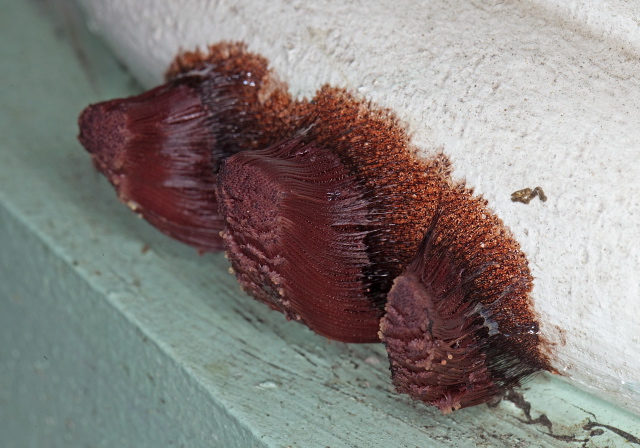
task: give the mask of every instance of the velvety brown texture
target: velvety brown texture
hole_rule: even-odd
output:
[[[262,56],[247,51],[246,46],[241,43],[222,42],[208,47],[206,52],[201,51],[183,52],[174,61],[166,73],[167,79],[177,79],[199,73],[206,77],[215,75],[217,82],[202,85],[200,89],[201,95],[207,107],[220,123],[217,129],[218,144],[229,155],[248,149],[263,149],[288,137],[296,130],[301,119],[300,112],[295,110],[300,104],[293,101],[285,83],[280,82],[268,66],[268,61]]]
[[[105,102],[87,108],[80,118],[80,140],[92,155],[95,165],[107,176],[124,202],[162,231],[201,250],[219,250],[225,246],[239,282],[250,295],[325,336],[345,342],[374,342],[382,338],[390,357],[393,381],[398,391],[439,407],[444,413],[485,402],[539,370],[551,368],[545,355],[541,354],[538,327],[529,298],[532,282],[525,256],[505,226],[472,191],[450,179],[451,165],[443,153],[426,160],[417,156],[406,131],[391,112],[356,98],[345,90],[324,85],[311,100],[292,100],[285,85],[277,81],[263,57],[247,52],[243,44],[221,43],[200,51],[182,53],[169,69],[167,84],[135,97]]]
[[[238,279],[245,291],[274,309],[282,311],[288,318],[301,321],[321,335],[346,342],[375,342],[382,310],[367,298],[363,269],[370,264],[364,239],[370,228],[362,189],[334,153],[310,143],[304,143],[298,136],[265,150],[239,153],[227,159],[219,175],[218,193],[221,213],[227,223],[223,236],[228,250],[227,254]]]
[[[406,266],[412,258],[436,208],[438,193],[444,186],[450,171],[449,160],[442,154],[428,160],[417,157],[404,128],[397,120],[392,112],[356,98],[345,90],[324,86],[309,103],[303,105],[313,125],[308,134],[307,138],[337,154],[348,169],[364,188],[364,196],[368,204],[368,216],[370,221],[378,223],[375,230],[367,234],[365,239],[371,263],[365,270],[370,298],[377,306],[383,307],[393,280]]]
[[[216,163],[211,150],[216,140],[207,123],[210,118],[203,109],[198,92],[186,85],[160,87],[137,97],[100,103],[86,108],[80,118],[80,141],[93,156],[94,164],[113,184],[121,200],[137,213],[166,234],[202,250],[218,250],[222,248],[218,232],[223,228],[223,221],[218,217],[215,193],[216,176],[213,167]]]
[[[289,128],[286,118],[291,115],[279,110],[290,107],[290,99],[271,77],[264,58],[246,52],[242,44],[222,44],[211,48],[211,54],[188,53],[174,63],[166,84],[137,96],[109,101],[89,106],[79,118],[80,141],[92,155],[96,167],[106,175],[117,191],[121,200],[164,233],[204,251],[223,250],[219,233],[224,225],[218,214],[215,192],[216,176],[221,161],[239,151],[264,147],[277,141]]]
[[[391,362],[392,379],[398,391],[438,407],[445,413],[486,402],[539,370],[551,368],[539,351],[539,332],[528,295],[532,287],[532,280],[525,257],[518,245],[499,219],[488,210],[484,200],[472,196],[470,191],[457,187],[442,191],[438,210],[412,263],[396,280],[388,296],[385,315],[381,323],[381,335]]]

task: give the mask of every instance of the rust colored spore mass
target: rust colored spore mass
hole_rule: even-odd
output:
[[[396,280],[388,296],[385,315],[381,323],[381,335],[391,362],[392,379],[398,391],[438,407],[445,413],[482,403],[516,385],[539,370],[551,368],[537,350],[540,343],[538,325],[531,312],[531,305],[528,297],[532,284],[526,260],[518,245],[497,217],[489,212],[484,202],[461,188],[443,192],[437,215],[432,221],[413,262]]]
[[[180,54],[167,73],[168,83],[135,97],[104,102],[89,107],[80,115],[80,141],[91,154],[96,167],[106,175],[122,201],[162,231],[203,251],[225,249],[239,282],[250,295],[325,336],[344,342],[384,342],[389,356],[393,382],[398,391],[440,408],[445,413],[488,401],[540,370],[552,370],[541,348],[541,337],[530,299],[532,280],[526,258],[515,239],[482,199],[452,178],[450,162],[442,153],[429,159],[418,157],[405,129],[391,112],[357,98],[344,90],[324,85],[311,100],[293,100],[263,57],[247,52],[243,44],[222,43],[203,51]]]
[[[447,158],[440,155],[428,161],[415,156],[415,149],[409,143],[406,131],[391,112],[358,99],[344,90],[325,86],[316,95],[309,104],[304,105],[313,123],[308,138],[338,155],[344,165],[355,177],[364,190],[364,196],[368,204],[368,219],[378,224],[365,238],[371,263],[365,268],[370,300],[382,308],[393,280],[411,260],[435,210],[439,190],[445,187],[450,168]]]
[[[220,163],[227,157],[240,151],[261,148],[278,141],[290,126],[287,119],[290,115],[279,110],[290,108],[290,98],[271,78],[264,58],[246,52],[242,44],[213,46],[210,54],[188,53],[173,64],[166,84],[137,96],[100,103],[88,107],[79,118],[80,141],[91,154],[96,167],[105,174],[117,191],[119,198],[133,210],[163,232],[203,251],[223,250],[222,241],[219,234],[225,224],[218,214],[215,192],[216,178]]]
[[[216,248],[217,233],[224,223],[218,218],[215,194],[216,176],[213,168],[216,163],[216,155],[211,151],[217,139],[209,125],[210,118],[204,110],[197,90],[185,84],[160,87],[133,98],[100,103],[86,108],[80,118],[80,141],[92,155],[95,166],[106,175],[117,191],[119,197],[127,206],[168,235],[204,250]]]
[[[321,335],[347,342],[375,342],[382,310],[375,307],[365,294],[364,270],[370,263],[366,250],[365,239],[368,227],[366,201],[355,179],[332,152],[294,138],[266,150],[244,152],[227,159],[220,173],[218,188],[221,215],[226,218],[227,225],[223,235],[228,251],[228,255],[240,283],[249,294],[273,308],[284,312],[288,318],[301,321]]]

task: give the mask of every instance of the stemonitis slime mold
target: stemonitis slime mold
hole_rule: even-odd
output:
[[[548,360],[539,353],[540,334],[537,321],[532,317],[528,295],[533,285],[526,260],[518,245],[497,217],[489,212],[484,201],[461,189],[443,190],[441,204],[427,231],[414,259],[401,275],[396,278],[387,298],[386,313],[381,322],[381,335],[390,359],[393,382],[397,390],[438,407],[444,413],[485,402],[491,397],[499,395],[541,369],[549,370]]]
[[[356,98],[344,89],[325,86],[310,100],[293,100],[262,57],[248,52],[242,44],[220,43],[207,51],[180,54],[167,73],[167,83],[138,96],[91,105],[80,115],[80,141],[91,154],[96,167],[107,176],[123,202],[163,232],[202,251],[225,249],[240,284],[250,295],[326,337],[346,342],[383,342],[389,355],[393,383],[398,391],[448,412],[488,401],[540,370],[551,370],[530,299],[532,280],[525,255],[507,228],[472,190],[452,180],[450,163],[442,153],[426,160],[417,156],[405,129],[391,112]]]
[[[347,342],[375,342],[382,312],[367,297],[364,270],[371,262],[366,250],[365,238],[371,225],[367,217],[367,205],[362,187],[334,153],[313,143],[304,143],[299,136],[289,140],[264,150],[239,153],[226,160],[219,177],[218,193],[221,215],[225,217],[227,225],[223,233],[230,261],[240,283],[249,294],[273,308],[282,310],[288,317],[302,322],[321,335]]]
[[[203,251],[216,251],[224,249],[219,233],[225,224],[218,214],[215,192],[217,174],[221,161],[239,151],[262,148],[278,140],[289,127],[286,120],[296,114],[285,113],[291,100],[270,76],[265,58],[246,52],[241,44],[212,46],[206,58],[198,52],[185,54],[176,59],[169,71],[167,83],[137,96],[103,102],[87,107],[79,118],[81,144],[91,153],[94,164],[112,183],[120,199],[135,212],[166,234]]]

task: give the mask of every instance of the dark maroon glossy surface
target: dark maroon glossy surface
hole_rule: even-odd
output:
[[[367,298],[363,270],[370,263],[364,240],[368,232],[367,205],[355,180],[332,152],[295,138],[262,151],[243,152],[226,160],[219,177],[220,212],[225,217],[227,225],[223,235],[228,248],[228,255],[239,281],[245,290],[257,299],[286,314],[288,318],[301,321],[321,335],[346,342],[377,342],[381,310]]]

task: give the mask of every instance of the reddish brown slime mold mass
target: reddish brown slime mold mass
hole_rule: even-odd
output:
[[[310,143],[306,145],[299,136],[264,150],[239,153],[227,159],[220,173],[218,189],[221,213],[226,219],[227,225],[223,234],[230,260],[240,283],[249,294],[273,308],[284,312],[288,318],[300,321],[319,334],[345,342],[375,342],[382,310],[374,306],[366,295],[364,269],[370,262],[366,251],[365,238],[368,226],[367,206],[362,189],[334,153]]]
[[[397,123],[392,113],[356,99],[341,89],[325,87],[309,102],[300,102],[296,110],[303,119],[298,126],[305,127],[292,140],[278,147],[288,148],[296,141],[295,148],[279,153],[269,150],[238,154],[226,161],[219,182],[218,196],[222,199],[220,213],[228,222],[224,233],[229,257],[237,277],[247,292],[325,336],[345,342],[378,342],[379,322],[392,281],[410,261],[414,254],[436,206],[437,193],[445,184],[443,176],[447,173],[448,163],[443,156],[428,162],[419,159],[410,151],[404,129]],[[296,196],[297,215],[290,203],[261,196],[259,192],[271,192],[272,188]],[[341,167],[328,177],[324,163],[329,154]],[[350,191],[360,199],[357,210],[345,206]],[[297,156],[295,172],[290,151],[309,152],[308,157]],[[278,218],[264,220],[264,203]],[[352,232],[357,229],[358,243],[341,232]],[[274,235],[278,235],[277,241],[268,250],[263,241],[274,242]],[[295,183],[304,178],[308,183]]]
[[[540,349],[540,335],[530,299],[532,280],[525,255],[506,227],[472,191],[452,181],[450,162],[442,154],[426,160],[417,156],[405,129],[390,111],[360,100],[342,89],[325,86],[309,101],[293,101],[285,85],[277,81],[263,57],[247,52],[243,44],[222,43],[210,47],[207,52],[185,52],[176,59],[167,73],[168,83],[140,95],[89,106],[80,116],[80,141],[91,154],[96,167],[107,176],[123,202],[166,234],[204,251],[225,249],[241,285],[250,295],[327,337],[346,342],[384,342],[390,359],[393,383],[398,391],[440,408],[445,413],[488,401],[538,371],[551,369]]]
[[[221,44],[212,47],[207,55],[198,52],[185,54],[176,60],[169,73],[169,80],[166,84],[137,96],[95,104],[85,109],[79,119],[80,141],[91,154],[95,165],[112,183],[122,201],[164,233],[204,251],[215,251],[223,248],[219,233],[224,225],[218,214],[215,192],[217,172],[222,160],[239,151],[264,147],[277,141],[289,130],[288,119],[292,114],[283,112],[290,107],[290,100],[278,83],[272,79],[264,58],[246,52],[242,44]]]
[[[392,112],[356,98],[344,90],[325,86],[316,95],[307,107],[315,125],[309,132],[309,137],[318,145],[328,148],[339,156],[345,166],[356,178],[365,190],[364,195],[368,203],[368,220],[377,225],[365,237],[371,262],[366,270],[369,299],[382,308],[393,280],[411,260],[435,210],[439,191],[445,186],[444,179],[449,175],[450,167],[447,158],[441,155],[427,161],[416,156],[414,147],[410,145],[406,130],[397,120]]]
[[[486,402],[540,370],[550,370],[548,360],[541,353],[538,325],[533,314],[528,294],[533,286],[525,255],[500,220],[487,209],[485,201],[472,196],[470,191],[459,187],[442,191],[441,203],[412,263],[396,280],[388,296],[385,315],[381,324],[381,335],[391,362],[392,379],[398,391],[438,407],[444,413]]]

